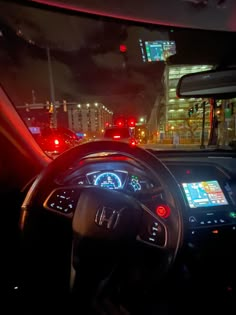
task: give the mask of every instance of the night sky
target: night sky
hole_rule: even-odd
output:
[[[234,64],[236,55],[235,34],[230,34],[189,30],[171,29],[155,26],[146,26],[102,18],[73,15],[33,8],[24,8],[17,5],[2,3],[0,7],[0,48],[1,82],[16,105],[32,102],[32,90],[35,91],[36,102],[44,102],[50,99],[46,49],[50,47],[56,100],[62,100],[82,102],[102,102],[116,113],[125,114],[149,115],[158,93],[162,92],[161,79],[165,66],[163,62],[149,63],[143,63],[138,41],[140,37],[145,40],[156,40],[171,39],[176,41],[177,49],[177,54],[169,59],[170,64],[220,64]],[[127,46],[127,57],[126,66],[124,66],[124,57],[119,50],[119,46],[122,42]]]

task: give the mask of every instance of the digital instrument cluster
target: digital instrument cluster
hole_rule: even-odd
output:
[[[130,174],[129,172],[125,171],[115,170],[117,171],[96,171],[88,173],[84,176],[77,179],[77,185],[92,185],[107,189],[117,190],[121,189],[136,193],[139,192],[143,192],[151,189],[155,186],[151,181],[143,176],[134,174]]]

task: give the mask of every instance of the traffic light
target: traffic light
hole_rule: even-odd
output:
[[[49,109],[49,113],[51,114],[54,113],[54,106],[51,102]]]
[[[63,108],[64,112],[67,112],[67,101],[65,100],[63,100]]]
[[[128,72],[127,65],[128,58],[127,53],[127,46],[124,44],[120,44],[119,49],[120,52],[122,56],[123,61],[123,65],[122,65],[124,69],[126,69]]]
[[[121,127],[125,124],[124,123],[122,120],[118,120],[117,123],[118,126]]]
[[[119,127],[124,127],[125,123],[123,118],[117,118],[115,121],[115,125],[117,125]]]
[[[119,49],[121,53],[126,53],[127,51],[127,46],[124,44],[120,44]]]
[[[135,127],[136,123],[136,120],[133,118],[129,118],[128,121],[128,126],[131,127]]]
[[[28,112],[30,111],[30,106],[27,102],[25,105],[25,109],[27,113]]]
[[[188,116],[191,117],[194,112],[194,109],[193,108],[189,108],[188,112]]]

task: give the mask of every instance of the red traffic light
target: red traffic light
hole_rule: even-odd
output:
[[[120,127],[124,127],[125,124],[124,119],[120,118],[119,118],[115,121],[115,125],[119,126]]]
[[[120,44],[119,48],[121,53],[123,53],[127,52],[127,46],[124,44]]]
[[[128,126],[131,127],[135,127],[136,123],[136,120],[134,118],[130,118],[128,121]]]

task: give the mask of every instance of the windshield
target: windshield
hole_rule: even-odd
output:
[[[84,141],[91,141],[103,138],[107,129],[114,125],[124,126],[135,135],[141,146],[154,149],[165,148],[200,148],[230,146],[236,137],[236,99],[227,100],[199,98],[176,98],[176,88],[179,78],[186,74],[234,65],[236,56],[235,33],[229,33],[168,27],[149,24],[142,24],[115,19],[71,13],[63,11],[49,10],[42,7],[24,7],[18,4],[0,2],[0,45],[1,83],[13,102],[20,115],[45,152],[53,151],[58,154]],[[57,131],[61,128],[72,133],[73,137],[62,137],[57,142]],[[52,142],[46,139],[48,128],[53,130],[55,137]],[[64,144],[60,149],[59,142]],[[57,148],[52,147],[55,143]]]

